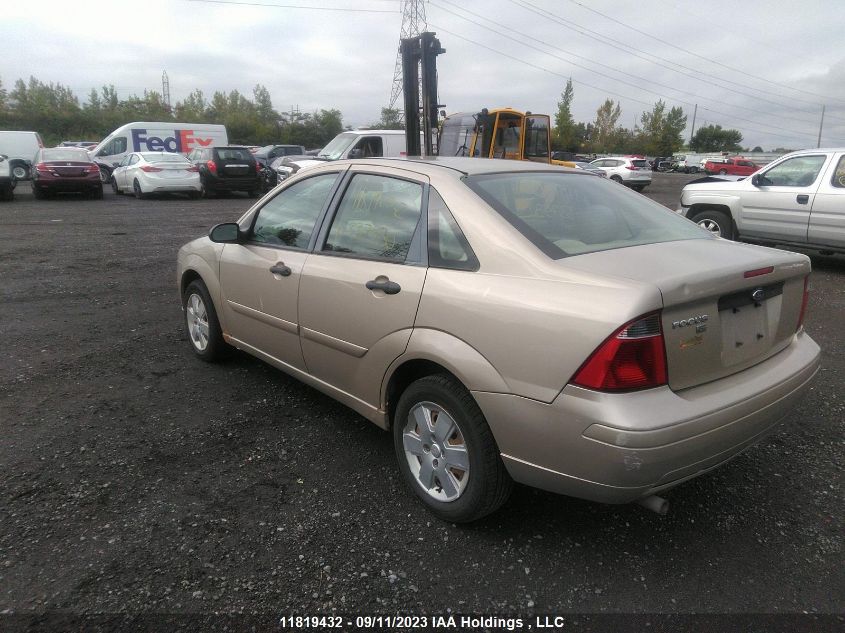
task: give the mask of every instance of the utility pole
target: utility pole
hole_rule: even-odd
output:
[[[822,130],[824,119],[825,110],[825,106],[823,103],[822,107],[821,118],[820,122],[818,138],[817,143],[817,148],[821,148],[821,142]]]
[[[392,88],[388,108],[395,109],[403,91],[402,40],[417,37],[428,30],[424,0],[401,0],[402,14],[402,22],[400,30],[399,45],[397,52]],[[400,120],[404,122],[404,112],[400,110]]]
[[[695,104],[693,119],[691,128],[690,139],[690,144],[691,144],[693,136],[694,136],[695,126],[697,114],[697,104]]]

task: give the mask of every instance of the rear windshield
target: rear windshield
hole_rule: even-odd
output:
[[[660,205],[611,181],[577,173],[520,172],[469,176],[464,180],[468,186],[549,257],[556,259],[568,256],[645,244],[691,239],[713,239],[709,233]]]
[[[244,148],[219,148],[215,150],[218,158],[222,161],[233,161],[254,162],[254,157],[248,149]]]
[[[141,155],[147,162],[154,163],[172,162],[177,163],[189,163],[189,160],[180,154],[166,153],[142,153]]]
[[[55,149],[51,149],[43,150],[41,157],[42,160],[47,161],[64,161],[91,162],[88,154],[85,150],[69,148],[57,148]]]
[[[648,166],[648,164],[646,160],[641,160],[637,159],[639,160],[632,160],[631,162],[633,166],[641,168],[644,168]]]

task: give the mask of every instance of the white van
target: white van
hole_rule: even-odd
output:
[[[228,144],[228,138],[225,126],[217,124],[165,122],[133,122],[119,127],[90,151],[93,161],[99,165],[103,182],[109,182],[112,171],[126,155],[133,152],[150,151],[163,151],[186,154],[194,149]]]
[[[405,130],[350,130],[339,134],[318,153],[316,157],[328,160],[336,160],[350,158],[390,157],[407,156]],[[425,146],[421,133],[421,147]]]
[[[0,155],[6,156],[15,179],[19,181],[29,179],[32,162],[38,150],[44,147],[41,137],[36,131],[0,131]]]

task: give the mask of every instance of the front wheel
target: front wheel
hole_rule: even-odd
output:
[[[204,361],[211,362],[224,358],[231,349],[223,338],[222,331],[212,300],[206,286],[202,281],[197,279],[191,282],[187,287],[183,295],[183,304],[189,341],[195,354]]]
[[[113,192],[117,195],[122,195],[123,193],[117,185],[115,177],[112,177],[111,180],[110,180]]]
[[[112,172],[107,168],[101,165],[98,165],[99,169],[101,184],[108,184],[112,177]]]
[[[692,217],[692,221],[712,234],[718,237],[722,237],[730,240],[734,239],[734,233],[732,223],[730,218],[725,212],[711,210],[707,210]]]
[[[407,484],[432,513],[443,520],[462,523],[477,520],[497,510],[507,500],[513,484],[506,470],[491,431],[481,411],[469,392],[453,378],[443,375],[432,375],[417,380],[406,389],[398,401],[393,422],[394,445],[401,472]]]
[[[720,169],[718,173],[721,175],[727,175],[727,170],[725,169]]]
[[[612,175],[611,177],[610,175],[610,180],[612,180],[616,182],[621,184],[623,182],[622,178],[618,175]]]

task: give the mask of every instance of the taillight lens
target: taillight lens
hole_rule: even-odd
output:
[[[37,163],[34,167],[35,170],[41,173],[48,173],[52,170],[45,163],[41,162]]]
[[[217,172],[217,167],[216,163],[212,160],[207,160],[206,165],[208,169],[211,173],[216,174]]]
[[[139,168],[146,173],[159,172],[164,171],[162,170],[164,169],[149,165],[144,165]]]
[[[800,330],[803,326],[804,319],[809,299],[809,275],[804,280],[804,286],[802,302],[797,326],[796,331]]]
[[[665,347],[660,320],[660,312],[655,312],[643,316],[623,326],[601,344],[575,374],[571,381],[575,385],[599,391],[627,391],[651,388],[667,384],[667,376]]]
[[[84,174],[85,173],[92,174],[98,174],[100,173],[100,169],[98,165],[94,164],[92,164],[83,169]]]
[[[633,171],[637,171],[641,168],[631,165],[625,165],[626,169]]]

